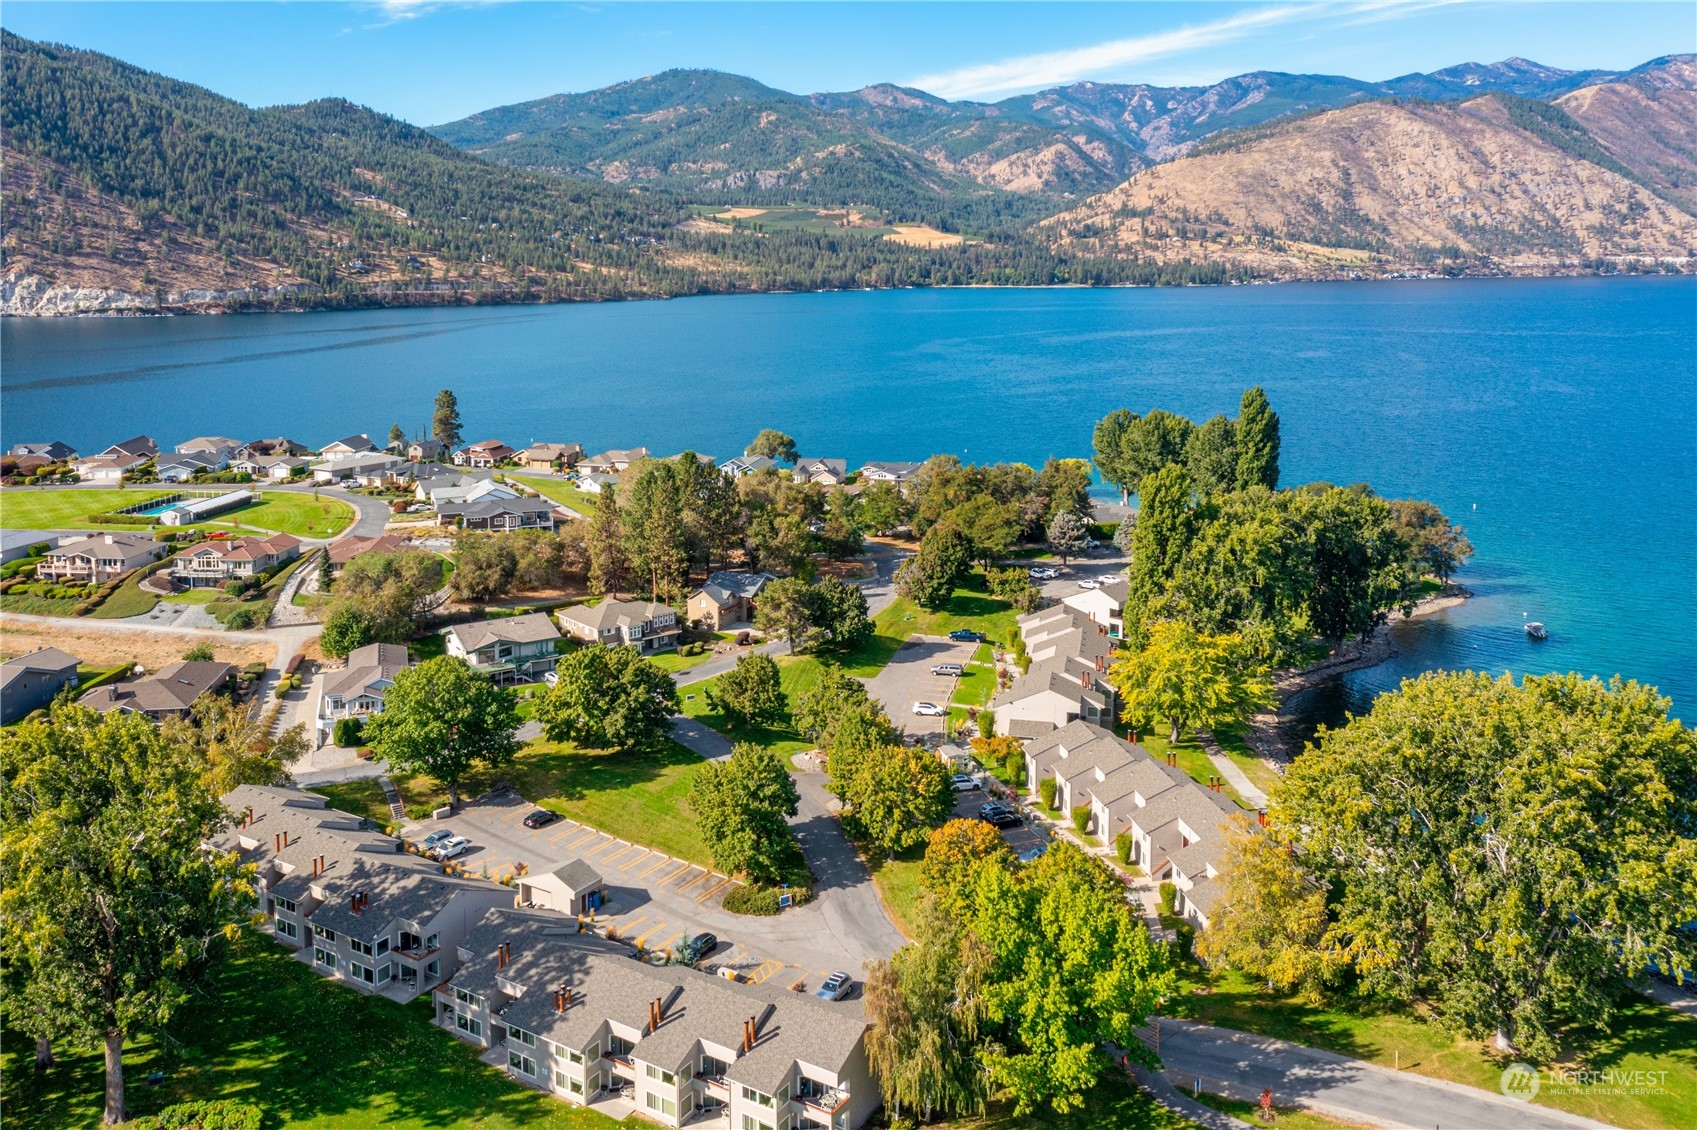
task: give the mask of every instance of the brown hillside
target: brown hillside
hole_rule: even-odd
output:
[[[1697,219],[1636,183],[1566,153],[1512,125],[1500,102],[1485,97],[1460,105],[1370,103],[1277,124],[1225,148],[1144,170],[1116,189],[1046,221],[1040,227],[1055,245],[1160,260],[1220,261],[1285,278],[1430,268],[1445,263],[1540,274],[1598,258],[1685,259],[1697,241]]]
[[[1581,88],[1555,102],[1582,125],[1619,161],[1661,195],[1680,204],[1686,211],[1697,213],[1697,62],[1687,56],[1625,81]]]

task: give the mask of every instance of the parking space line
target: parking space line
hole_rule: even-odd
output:
[[[710,873],[696,865],[692,865],[692,870],[698,870],[702,873],[698,875],[693,875],[677,884],[673,888],[674,893],[681,893],[689,887],[699,882]]]
[[[696,897],[695,901],[698,903],[704,902],[716,894],[732,884],[733,880],[725,876],[717,883],[713,885]]]
[[[628,855],[632,852],[641,852],[645,854],[646,850],[639,845],[627,844],[624,849],[606,858],[603,862],[608,865],[614,865],[615,861]]]
[[[599,855],[608,851],[617,849],[622,845],[628,847],[629,845],[618,839],[610,837],[608,843],[603,845],[599,845],[585,856]]]
[[[580,844],[585,842],[600,834],[595,830],[581,825],[575,830],[579,832],[587,832],[588,834],[572,840],[563,846],[570,848],[575,848]]]
[[[645,944],[647,938],[667,928],[669,923],[663,919],[658,921],[646,930],[635,939],[635,944],[639,947],[647,948]]]
[[[679,865],[671,871],[655,880],[652,886],[659,887],[666,885],[672,879],[690,869],[692,865],[680,861],[672,860]]]
[[[610,921],[609,925],[623,935],[648,919],[648,914],[641,914],[627,921],[617,919]]]
[[[661,855],[660,861],[654,864],[644,871],[638,874],[637,878],[644,878],[673,861],[670,856]]]
[[[574,824],[569,824],[566,828],[548,837],[548,843],[557,843],[561,840],[567,838],[580,831],[583,826]]]
[[[656,950],[667,950],[681,938],[685,936],[686,931],[680,930],[659,942],[652,948]]]
[[[706,870],[701,877],[695,878],[677,889],[680,893],[689,888],[702,883],[711,883],[712,880],[723,877],[710,870]]]
[[[628,873],[634,869],[648,862],[651,856],[655,854],[649,849],[644,848],[638,855],[630,857],[617,865],[616,870]]]

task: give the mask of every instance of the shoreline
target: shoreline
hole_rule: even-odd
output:
[[[1257,715],[1249,722],[1245,738],[1261,757],[1277,767],[1291,762],[1300,750],[1287,732],[1286,706],[1296,696],[1350,673],[1386,662],[1397,654],[1388,630],[1396,620],[1411,620],[1460,606],[1474,595],[1471,590],[1451,581],[1438,591],[1421,598],[1406,615],[1395,611],[1367,637],[1345,642],[1332,656],[1305,667],[1275,671],[1273,677],[1277,710]]]

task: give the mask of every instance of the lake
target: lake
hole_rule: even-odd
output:
[[[1092,423],[1114,407],[1164,407],[1197,418],[1234,410],[1242,387],[1263,384],[1283,420],[1283,481],[1371,482],[1383,495],[1429,497],[1466,528],[1478,554],[1459,579],[1478,594],[1463,607],[1396,627],[1399,656],[1309,704],[1316,717],[1336,718],[1407,675],[1437,667],[1620,674],[1659,685],[1685,719],[1697,718],[1697,279],[1623,278],[1328,284],[1179,289],[926,290],[729,297],[611,304],[136,319],[6,320],[0,330],[0,435],[6,443],[60,439],[86,452],[142,432],[168,444],[196,435],[287,436],[314,446],[360,431],[381,440],[395,422],[412,435],[427,421],[437,389],[457,392],[468,439],[581,441],[589,450],[644,445],[661,455],[689,448],[728,458],[766,425],[794,434],[804,455],[899,460],[952,452],[972,462],[1089,454]],[[1521,631],[1525,618],[1548,624],[1550,640],[1533,644]]]

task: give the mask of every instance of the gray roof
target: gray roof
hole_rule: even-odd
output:
[[[864,464],[861,470],[862,475],[872,472],[879,472],[900,479],[909,477],[916,473],[924,464],[913,462],[890,462],[874,461]]]
[[[757,596],[766,585],[778,578],[768,573],[752,573],[721,571],[711,574],[700,590],[721,607],[732,603],[737,600],[749,600]]]
[[[347,656],[347,665],[343,670],[326,673],[322,694],[352,697],[366,691],[379,681],[392,681],[396,673],[408,666],[410,659],[407,647],[403,645],[376,643],[356,649]]]
[[[135,711],[167,712],[187,710],[196,699],[224,682],[235,670],[230,664],[211,661],[177,661],[160,668],[155,674],[131,681],[97,687],[80,697],[79,702],[101,712],[119,708]]]
[[[441,912],[454,897],[469,888],[467,881],[432,870],[393,866],[389,863],[356,858],[345,872],[320,876],[315,884],[324,890],[325,900],[311,915],[312,923],[346,934],[367,938],[383,933],[394,919],[424,925]],[[351,908],[353,895],[363,892],[370,902],[357,914]],[[477,889],[485,889],[491,884],[477,883]]]
[[[88,554],[99,556],[101,550],[107,548],[120,550],[126,559],[144,554],[151,555],[161,551],[164,547],[148,535],[117,532],[97,532],[82,536],[61,538],[57,547],[49,551],[46,556],[50,559]],[[51,540],[49,535],[42,535],[42,540]]]
[[[593,629],[598,632],[613,626],[632,626],[644,623],[663,613],[676,611],[666,605],[656,602],[605,600],[595,606],[575,605],[560,609],[555,614],[563,621]]]
[[[378,451],[377,445],[365,434],[356,434],[334,441],[323,446],[330,447],[340,445],[355,451]]]
[[[551,501],[544,499],[510,498],[486,498],[467,503],[443,503],[437,506],[439,516],[478,519],[490,518],[503,514],[531,514],[552,512],[554,505]]]
[[[385,471],[399,466],[402,461],[399,457],[379,452],[371,452],[337,458],[333,457],[311,464],[314,470],[325,470],[341,474],[362,474],[377,471]]]
[[[473,651],[496,642],[526,643],[560,638],[559,632],[546,613],[530,613],[524,615],[480,621],[455,625],[448,630],[466,651]]]
[[[55,648],[44,648],[0,664],[0,691],[10,685],[13,680],[29,672],[59,673],[68,670],[74,671],[80,662],[77,658]]]
[[[577,858],[555,869],[551,874],[570,890],[577,892],[591,890],[599,886],[602,881],[601,875],[583,859]]]

